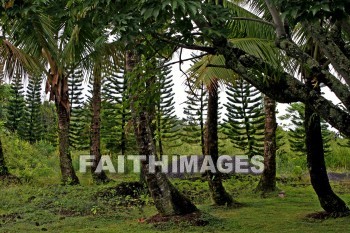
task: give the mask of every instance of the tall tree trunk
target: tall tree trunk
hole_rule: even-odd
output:
[[[90,130],[90,154],[94,156],[93,163],[91,169],[92,175],[94,182],[99,183],[104,183],[110,181],[104,171],[97,173],[96,174],[96,170],[101,159],[100,143],[101,139],[101,132],[100,134],[101,126],[101,121],[100,117],[101,107],[101,72],[99,68],[96,68],[94,72],[93,90],[92,103],[92,113],[93,111]]]
[[[126,121],[127,123],[126,116],[125,103],[123,99],[122,121],[121,130],[122,130],[121,135],[121,153],[124,157],[126,153],[126,144],[127,142],[125,128]],[[126,156],[124,160],[125,167],[125,171],[126,175],[128,173],[127,164],[127,160]]]
[[[321,126],[321,118],[313,109],[310,103],[306,102],[305,105],[305,119],[304,124],[306,137],[305,139],[307,154],[307,162],[311,183],[318,197],[321,207],[327,212],[337,215],[349,214],[350,211],[345,202],[334,193],[330,185],[325,162],[323,142]],[[308,92],[321,94],[321,90],[318,84],[314,82],[314,75],[306,70],[302,70],[302,74],[304,78],[306,87],[311,91]],[[319,51],[318,47],[311,39],[308,42],[307,52],[321,63],[323,55]],[[310,93],[308,97],[311,103],[313,97]]]
[[[323,141],[322,137],[320,117],[313,111],[309,104],[305,104],[305,126],[306,136],[307,158],[307,162],[311,180],[311,183],[317,195],[322,208],[326,211],[330,213],[341,214],[350,214],[349,209],[344,201],[337,196],[333,191],[330,185],[329,180],[327,173],[324,155]]]
[[[159,155],[160,159],[162,158],[164,152],[163,151],[163,146],[161,134],[161,114],[159,113],[160,109],[160,106],[158,106],[157,120],[157,124],[158,138]],[[158,103],[159,105],[161,104],[159,103]]]
[[[127,114],[126,110],[127,106],[126,107],[127,97],[127,79],[124,75],[123,81],[123,85],[122,102],[122,108],[123,106],[122,113],[122,123],[121,128],[122,126],[121,139],[121,154],[124,155],[126,154],[126,137],[125,126],[127,122]]]
[[[142,163],[142,169],[145,179],[147,185],[156,207],[160,214],[164,216],[175,215],[183,215],[197,211],[197,209],[188,198],[184,197],[170,182],[167,178],[165,174],[161,173],[157,168],[155,173],[149,173],[149,164],[147,160]],[[135,134],[139,149],[139,154],[148,156],[155,155],[156,153],[154,142],[150,126],[150,119],[147,107],[146,105],[141,103],[143,100],[139,98],[138,93],[141,93],[146,90],[139,90],[146,86],[142,78],[129,76],[129,86],[131,89],[130,102],[131,100],[131,111]],[[126,72],[129,73],[133,71],[135,66],[139,61],[138,55],[134,52],[128,51],[126,54]],[[137,85],[140,81],[141,85]]]
[[[209,93],[208,101],[207,124],[206,130],[205,149],[205,155],[210,155],[214,163],[216,165],[219,157],[218,150],[218,102],[219,98],[218,93],[218,80],[213,80],[211,85],[208,89]],[[227,205],[231,205],[235,203],[230,195],[228,194],[223,186],[222,181],[221,174],[217,171],[216,175],[208,170],[207,174],[209,186],[212,198],[215,204],[220,206]]]
[[[9,175],[8,169],[5,162],[3,151],[1,137],[0,140],[0,178],[1,176],[5,176]]]
[[[257,188],[258,191],[267,192],[272,192],[276,190],[276,148],[277,150],[276,141],[276,131],[277,127],[276,112],[276,101],[272,99],[265,95],[264,99],[265,117],[265,128],[264,151],[264,170]]]
[[[56,106],[56,110],[58,115],[59,141],[60,168],[61,169],[62,181],[65,184],[71,185],[75,185],[79,184],[79,180],[75,172],[73,167],[72,162],[70,151],[69,138],[69,127],[70,121],[69,106],[68,93],[68,88],[61,94],[61,101],[56,100],[55,102]]]
[[[74,170],[71,157],[70,150],[69,134],[70,118],[70,107],[69,94],[68,77],[59,68],[49,51],[43,49],[43,54],[47,59],[47,60],[50,65],[50,77],[48,77],[46,85],[46,93],[50,92],[50,100],[55,102],[56,110],[58,117],[58,126],[59,148],[60,166],[63,184],[74,185],[79,184],[79,180]]]
[[[204,95],[204,86],[203,81],[201,85],[200,102],[200,121],[201,139],[201,143],[202,155],[205,155],[205,137],[204,116],[203,118],[204,113],[204,109],[205,105],[203,97]]]
[[[122,130],[121,135],[121,154],[124,155],[126,154],[127,144],[126,132],[127,114],[127,110],[126,112],[127,106],[127,92],[128,90],[127,85],[128,81],[126,76],[124,74],[123,83],[122,104],[122,121],[121,126]],[[125,168],[125,173],[128,173],[127,164],[127,159],[126,156],[124,160]]]

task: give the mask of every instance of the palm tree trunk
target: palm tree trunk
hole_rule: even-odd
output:
[[[122,122],[121,129],[122,127],[121,138],[121,154],[124,155],[126,154],[126,140],[125,125],[126,123],[125,110],[123,110],[122,117]]]
[[[336,195],[333,191],[330,185],[325,162],[324,155],[323,141],[322,136],[320,118],[312,109],[307,103],[305,106],[305,126],[306,136],[307,158],[307,162],[311,180],[311,183],[317,195],[322,208],[327,212],[332,213],[340,214],[341,215],[350,213],[350,211],[345,202]]]
[[[262,191],[264,193],[268,192],[272,192],[276,190],[276,147],[277,149],[276,142],[276,131],[277,127],[276,112],[276,101],[272,99],[265,95],[264,99],[265,117],[265,128],[264,151],[264,170],[257,188],[258,191]]]
[[[92,111],[93,113],[91,122],[90,133],[90,154],[94,156],[93,163],[91,170],[93,179],[95,183],[103,183],[108,182],[108,178],[104,171],[97,173],[96,174],[96,170],[101,159],[100,143],[101,139],[101,132],[100,134],[101,126],[101,120],[100,116],[101,108],[101,78],[100,71],[96,71],[94,74],[93,88],[92,105]]]
[[[55,60],[51,56],[50,52],[44,49],[43,51],[43,55],[46,56],[47,60],[50,65],[50,76],[47,80],[46,87],[46,93],[50,91],[50,100],[55,102],[56,110],[58,118],[58,128],[59,150],[60,166],[62,178],[62,183],[70,185],[76,185],[80,183],[78,177],[77,177],[73,167],[70,151],[69,129],[70,123],[70,108],[69,93],[68,76],[64,75],[62,70],[59,70]]]
[[[143,161],[142,164],[142,173],[144,174],[145,180],[156,207],[159,213],[164,216],[177,215],[183,215],[197,211],[197,209],[188,198],[184,197],[170,182],[167,178],[165,174],[161,173],[157,168],[155,173],[150,173],[148,169],[149,165],[147,161]],[[150,119],[149,114],[147,111],[147,107],[140,101],[144,101],[138,97],[138,93],[142,92],[142,90],[134,90],[136,82],[144,82],[140,77],[129,77],[129,86],[131,89],[130,102],[131,100],[131,111],[135,134],[139,149],[139,154],[148,156],[156,154],[156,151],[150,125]],[[129,51],[126,54],[126,72],[129,73],[133,71],[135,66],[139,60],[138,56],[135,52]],[[146,85],[137,85],[138,89],[143,87]]]
[[[0,177],[3,176],[8,176],[9,174],[8,169],[5,162],[3,151],[1,137],[0,140]]]
[[[62,181],[64,184],[75,185],[79,184],[79,180],[75,172],[73,167],[72,162],[70,151],[69,138],[69,132],[70,116],[69,111],[69,107],[68,91],[68,87],[66,91],[62,86],[62,92],[61,99],[62,100],[58,101],[57,96],[55,103],[58,116],[59,140],[60,170],[61,168]]]
[[[202,155],[205,155],[205,137],[204,116],[203,118],[204,112],[204,106],[205,108],[204,101],[204,85],[202,82],[201,86],[200,103],[200,121],[201,139],[201,143]]]
[[[206,134],[205,145],[205,155],[210,155],[215,165],[217,163],[219,154],[218,153],[218,98],[219,100],[218,91],[218,84],[217,80],[214,80],[209,88],[208,106]],[[212,198],[215,204],[220,206],[227,205],[232,205],[234,202],[231,196],[228,194],[223,186],[222,182],[221,173],[214,174],[211,172],[209,170],[207,174],[209,186]]]
[[[156,119],[157,123],[157,130],[158,142],[159,154],[159,158],[162,159],[163,153],[163,148],[162,137],[162,133],[161,126],[162,128],[161,121],[161,117],[162,117],[160,112],[161,106],[160,96],[159,95],[159,100],[157,104],[157,110],[156,115],[157,115]],[[158,89],[159,93],[161,92],[160,88],[159,90]]]

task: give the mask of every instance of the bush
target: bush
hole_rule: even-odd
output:
[[[50,144],[46,142],[39,142],[33,145],[21,139],[17,136],[13,134],[10,134],[5,137],[2,137],[4,150],[5,159],[10,172],[12,174],[20,178],[22,182],[30,182],[33,180],[47,179],[53,177],[59,180],[56,175],[59,175],[59,168],[58,159],[56,155],[56,149]]]

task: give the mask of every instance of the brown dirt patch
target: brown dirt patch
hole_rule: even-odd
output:
[[[323,211],[322,212],[318,212],[309,214],[306,216],[306,218],[316,220],[325,220],[330,218],[334,218],[345,217],[350,215],[350,212],[346,213],[331,213]]]
[[[8,174],[10,175],[0,176],[0,183],[6,185],[17,184],[21,184],[21,182],[19,178],[15,176]]]
[[[163,223],[167,223],[171,222],[177,224],[185,223],[189,224],[193,226],[205,226],[209,224],[210,223],[206,220],[202,218],[202,214],[199,212],[195,212],[193,213],[184,215],[164,216],[158,214],[143,221],[149,224],[153,224],[158,225]]]

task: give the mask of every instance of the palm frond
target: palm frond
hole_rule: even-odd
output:
[[[34,59],[33,57],[28,55],[27,53],[13,45],[10,41],[6,40],[2,40],[0,43],[0,63],[2,68],[1,72],[5,79],[6,78],[11,79],[16,73],[21,74],[24,76],[28,73],[34,75],[40,75],[43,69],[43,67],[38,60]]]
[[[198,87],[202,83],[208,86],[212,83],[217,79],[222,83],[229,82],[234,82],[237,77],[236,72],[235,74],[232,70],[219,67],[225,65],[225,60],[223,56],[211,55],[207,55],[195,63],[187,72],[191,78],[195,79],[195,83]]]
[[[265,39],[253,38],[237,38],[228,40],[238,48],[243,50],[248,53],[269,62],[272,65],[276,67],[280,65],[280,58],[279,54],[280,52],[275,46],[273,41]]]

